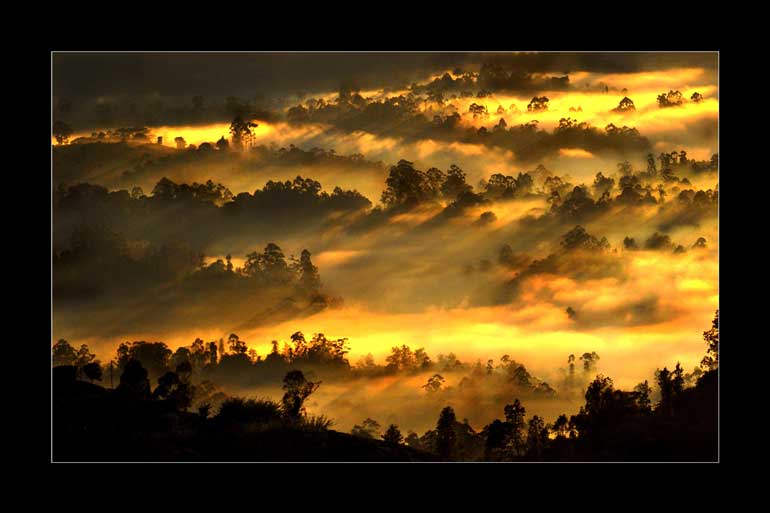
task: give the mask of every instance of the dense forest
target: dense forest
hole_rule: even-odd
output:
[[[459,422],[451,404],[440,410],[435,427],[421,436],[410,430],[405,435],[396,423],[385,427],[368,417],[346,434],[332,430],[333,420],[323,414],[309,415],[303,404],[323,383],[306,379],[306,374],[329,368],[334,372],[397,373],[419,368],[434,369],[464,365],[453,357],[440,357],[438,365],[421,349],[395,348],[384,367],[369,361],[352,368],[345,357],[346,339],[330,340],[320,334],[307,341],[302,333],[294,333],[282,352],[274,341],[272,352],[262,359],[234,334],[224,343],[196,341],[173,352],[162,342],[121,344],[114,359],[103,366],[84,344],[77,350],[63,339],[53,346],[54,412],[54,446],[58,460],[131,461],[476,461],[497,462],[534,461],[713,461],[717,459],[719,318],[717,310],[711,328],[702,334],[707,346],[700,372],[687,376],[679,363],[671,370],[666,366],[656,372],[654,386],[646,380],[629,391],[614,388],[612,378],[597,374],[584,390],[585,403],[575,415],[561,414],[552,423],[537,415],[528,416],[525,404],[516,396],[503,408],[503,419],[495,419],[477,431],[466,422]],[[227,396],[212,381],[223,375],[247,375],[260,380],[281,380],[284,393],[280,400]],[[545,383],[535,386],[525,367],[509,360],[504,379],[518,387],[529,386],[536,393],[557,393]],[[424,386],[428,394],[442,387],[443,378],[438,372]],[[580,357],[587,372],[598,355],[587,353]],[[492,359],[481,374],[493,373]],[[570,374],[574,377],[574,355],[570,355]],[[653,388],[657,388],[659,401],[652,403]],[[93,383],[111,381],[108,389]]]
[[[435,461],[439,462],[712,461],[718,460],[719,202],[719,108],[718,55],[712,52],[582,53],[168,53],[57,53],[52,56],[51,203],[53,459],[57,461]]]

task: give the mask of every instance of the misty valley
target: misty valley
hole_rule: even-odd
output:
[[[52,457],[54,461],[435,462],[718,461],[719,179],[717,53],[668,54],[642,59],[633,54],[299,54],[136,54],[155,74],[117,86],[102,76],[83,89],[75,86],[104,65],[120,77],[136,64],[125,55],[58,52],[53,54],[52,193]],[[190,69],[191,61],[220,74],[213,82]],[[242,69],[260,69],[265,83],[255,83]],[[190,91],[170,77],[190,76]],[[322,68],[311,78],[302,70]]]

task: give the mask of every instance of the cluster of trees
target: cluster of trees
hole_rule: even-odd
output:
[[[548,104],[550,100],[545,96],[534,96],[527,106],[527,112],[540,112],[548,110]]]
[[[204,382],[200,387],[193,384],[191,379],[192,375],[192,367],[189,360],[179,360],[174,370],[167,370],[157,377],[157,386],[151,387],[151,372],[146,369],[139,358],[155,363],[147,353],[158,352],[162,353],[171,351],[156,344],[135,343],[129,346],[123,344],[119,350],[119,365],[120,373],[119,384],[114,390],[114,397],[121,401],[160,401],[171,407],[172,411],[187,412],[197,395],[204,395],[210,382]],[[304,401],[320,387],[320,382],[308,381],[301,370],[289,370],[283,378],[283,387],[284,393],[279,404],[270,400],[256,400],[223,396],[217,412],[218,420],[226,422],[241,421],[263,422],[273,420],[303,421],[307,414]],[[201,402],[199,397],[197,412],[204,419],[211,414],[211,403]],[[73,367],[63,364],[55,366],[57,375],[61,375],[61,371]],[[322,417],[322,423],[328,427],[329,421]],[[101,380],[101,375],[94,379]],[[203,394],[197,393],[199,388]]]
[[[669,93],[662,93],[658,95],[657,100],[659,108],[664,108],[682,106],[687,101],[682,93],[677,90],[669,90]],[[703,95],[695,91],[690,97],[690,101],[694,103],[701,103],[704,99]]]
[[[605,237],[598,238],[590,234],[583,226],[577,225],[561,236],[559,250],[541,259],[531,260],[524,255],[516,255],[511,252],[510,248],[502,247],[499,256],[500,263],[518,270],[514,277],[502,285],[497,300],[500,304],[509,302],[521,292],[521,288],[526,279],[541,274],[555,274],[573,277],[577,279],[599,279],[617,275],[619,271],[617,262],[607,260],[605,256],[610,247],[609,243]]]
[[[532,120],[526,123],[506,128],[505,123],[500,123],[491,130],[484,127],[472,130],[474,134],[463,138],[468,142],[478,143],[493,147],[499,147],[512,151],[518,160],[529,162],[541,160],[551,155],[556,155],[561,147],[580,148],[593,153],[614,152],[629,154],[647,151],[650,147],[650,141],[641,135],[636,128],[626,126],[618,127],[611,123],[601,130],[585,122],[578,122],[571,118],[562,118],[557,126],[550,132],[538,128],[538,121]],[[531,105],[535,112],[547,109],[547,103],[537,102]]]
[[[611,378],[598,374],[585,389],[585,403],[575,415],[560,414],[552,423],[535,414],[527,419],[525,407],[517,397],[503,408],[504,419],[495,419],[477,432],[466,422],[458,422],[454,409],[448,405],[441,410],[435,428],[421,436],[411,431],[402,442],[412,447],[434,453],[443,461],[582,461],[605,460],[615,461],[640,460],[711,460],[716,455],[716,373],[718,366],[718,310],[710,330],[703,333],[709,351],[701,364],[704,370],[698,369],[690,375],[685,375],[679,363],[672,372],[665,367],[655,373],[659,400],[653,404],[653,388],[646,379],[630,391],[616,389]],[[401,433],[397,425],[391,424],[386,433],[380,434],[381,426],[376,420],[368,418],[351,430],[352,435],[371,438],[379,436],[393,443],[401,443]],[[598,355],[586,352],[580,358],[583,363],[583,373],[587,375],[594,371]],[[570,376],[574,379],[576,358],[571,354],[568,360]]]
[[[627,236],[624,238],[623,245],[626,250],[638,250],[643,248],[647,250],[662,251],[671,251],[674,253],[684,253],[688,250],[682,245],[673,243],[669,235],[656,232],[645,240],[642,247],[639,246],[635,238]],[[692,244],[691,249],[702,249],[707,247],[707,241],[704,237],[700,237]]]
[[[140,378],[152,381],[163,377],[164,390],[189,396],[189,405],[216,397],[219,403],[223,398],[212,384],[225,383],[246,386],[268,383],[293,370],[300,370],[311,375],[325,375],[332,379],[373,378],[389,375],[433,373],[422,388],[429,394],[441,392],[448,397],[457,392],[472,391],[475,387],[487,389],[514,390],[523,396],[542,397],[554,397],[557,392],[546,383],[532,376],[524,365],[504,354],[497,363],[490,358],[485,364],[479,359],[474,364],[461,362],[454,353],[439,354],[434,361],[423,348],[412,350],[408,345],[394,346],[382,365],[377,364],[371,354],[362,358],[352,367],[346,356],[349,351],[347,338],[330,339],[320,332],[309,339],[301,332],[294,332],[282,346],[274,339],[270,353],[261,355],[244,340],[234,333],[225,338],[208,342],[198,338],[190,346],[182,346],[173,351],[163,342],[134,341],[121,343],[108,364],[110,379],[125,372],[131,361],[140,363],[144,373]],[[91,365],[82,372],[90,379],[101,379],[102,367],[85,345],[77,352],[66,341],[62,340],[53,346],[53,366],[73,365],[80,369],[84,366]],[[445,386],[445,373],[464,373],[456,388]],[[590,359],[592,354],[586,353],[581,359]],[[586,372],[595,366],[586,364]],[[599,357],[593,353],[594,362]],[[569,385],[576,386],[574,379]]]
[[[121,369],[129,359],[139,360],[155,376],[183,363],[188,368],[197,381],[237,382],[251,384],[272,380],[275,376],[296,369],[317,372],[324,369],[333,372],[351,370],[346,355],[349,351],[347,338],[329,339],[322,333],[316,334],[308,340],[301,331],[291,335],[289,343],[284,343],[281,349],[277,340],[272,341],[272,350],[262,356],[236,334],[207,343],[198,337],[190,346],[182,346],[173,352],[162,342],[138,341],[120,344],[114,362],[117,369]]]
[[[475,194],[473,186],[467,183],[465,171],[453,164],[446,172],[434,167],[424,171],[415,168],[413,163],[405,160],[400,160],[396,165],[391,167],[386,182],[386,187],[381,196],[382,203],[388,208],[400,206],[415,206],[422,203],[443,201],[449,204],[448,208],[470,206],[496,200],[507,200],[527,197],[533,194],[535,181],[530,173],[519,173],[517,177],[495,172],[489,179],[480,181],[481,192]]]
[[[355,153],[348,155],[338,155],[334,149],[327,150],[317,147],[312,147],[308,151],[291,144],[286,148],[271,144],[270,146],[260,145],[252,147],[251,153],[260,159],[274,165],[279,165],[291,167],[298,166],[326,165],[338,168],[353,168],[365,165],[381,169],[384,165],[381,161],[374,162],[366,160],[363,154]]]
[[[558,76],[540,76],[525,71],[519,67],[511,67],[492,60],[488,60],[482,63],[478,73],[455,69],[452,74],[448,72],[426,84],[422,85],[413,84],[410,88],[411,92],[418,95],[425,94],[429,100],[443,102],[445,98],[450,99],[473,97],[475,89],[477,98],[491,96],[496,92],[551,90],[566,90],[569,86],[569,79],[568,75]]]
[[[299,176],[290,181],[270,181],[252,194],[244,192],[234,196],[227,187],[209,180],[204,184],[178,184],[167,178],[161,178],[148,196],[139,186],[129,190],[110,191],[104,187],[83,183],[70,186],[60,185],[54,193],[54,215],[57,219],[54,229],[55,248],[61,248],[77,226],[103,225],[131,240],[145,240],[159,244],[171,240],[180,240],[196,247],[201,247],[228,236],[234,237],[260,229],[268,237],[291,230],[306,228],[309,222],[319,223],[335,212],[355,212],[368,209],[372,203],[355,190],[344,190],[338,187],[331,193],[322,190],[322,185],[317,181]]]
[[[451,405],[441,409],[435,428],[420,436],[410,430],[405,438],[399,427],[392,423],[383,433],[379,423],[370,417],[352,428],[351,434],[359,438],[380,438],[389,446],[404,446],[434,454],[440,461],[544,461],[714,460],[716,453],[717,410],[716,405],[719,340],[719,313],[717,309],[711,328],[702,334],[708,349],[700,368],[687,376],[678,362],[672,372],[666,367],[655,372],[659,400],[653,404],[653,388],[646,379],[630,391],[616,389],[611,378],[598,374],[585,389],[585,403],[575,415],[560,414],[551,424],[536,414],[527,419],[527,409],[517,396],[503,408],[504,419],[494,419],[477,432],[466,420],[459,422]],[[192,384],[196,365],[210,365],[218,358],[224,342],[206,344],[197,339],[190,348],[181,348],[172,353],[164,344],[140,342],[120,345],[114,363],[120,370],[120,383],[111,395],[120,409],[142,402],[163,404],[169,411],[186,412],[193,403],[199,385]],[[285,429],[301,426],[316,430],[328,430],[332,422],[324,416],[309,417],[305,408],[307,398],[318,389],[320,382],[308,380],[301,369],[290,369],[283,374],[283,394],[280,403],[267,399],[224,398],[208,429],[231,430],[238,426],[253,425]],[[76,352],[66,341],[59,341],[52,349],[57,390],[66,385],[62,379],[65,374],[75,377],[75,369],[93,363],[93,357],[85,346]],[[299,332],[292,336],[294,346],[289,354],[311,354],[314,347],[331,346],[318,340],[308,343]],[[248,345],[233,334],[228,340],[230,351],[224,355],[245,355]],[[585,352],[580,358],[585,376],[594,372],[599,355]],[[210,403],[198,403],[197,416],[205,423],[211,412]],[[392,362],[404,360],[404,354],[415,355],[403,348],[394,348]],[[577,358],[570,354],[568,376],[574,380]],[[156,376],[158,385],[152,389],[150,378]],[[490,361],[485,372],[492,373]],[[65,415],[68,425],[73,421]]]
[[[294,418],[304,413],[303,402],[320,384],[306,381],[300,367],[312,370],[313,366],[332,366],[348,368],[346,339],[329,340],[321,333],[307,341],[300,331],[291,336],[293,346],[287,346],[280,352],[275,341],[271,352],[264,358],[233,333],[226,340],[206,342],[198,338],[189,346],[181,346],[174,352],[163,342],[134,341],[121,343],[109,364],[110,388],[113,389],[112,375],[121,377],[115,390],[118,395],[144,400],[162,400],[173,402],[175,410],[186,411],[194,404],[207,415],[213,405],[219,404],[224,408],[232,407],[227,398],[213,383],[227,381],[226,377],[243,378],[239,373],[247,373],[273,380],[275,376],[285,375],[285,388],[287,392],[282,401],[284,411]],[[59,340],[52,348],[52,362],[54,367],[70,367],[76,370],[75,378],[102,381],[104,368],[84,344],[78,352],[65,340]],[[153,389],[150,383],[157,380],[157,386]]]
[[[533,193],[534,185],[534,178],[528,173],[520,173],[516,177],[499,173],[492,174],[488,180],[482,180],[480,185],[484,190],[483,194],[485,197],[493,200],[498,199],[512,199],[526,197]]]
[[[505,148],[512,151],[517,159],[524,161],[534,161],[556,153],[563,147],[578,147],[593,152],[606,151],[620,151],[626,153],[644,151],[652,146],[635,128],[608,126],[603,132],[583,122],[557,128],[551,132],[539,130],[537,121],[533,120],[521,125],[508,127],[502,118],[494,128],[465,126],[460,123],[462,117],[454,104],[443,106],[443,96],[431,93],[440,110],[422,109],[421,96],[411,93],[385,99],[363,98],[357,93],[346,96],[340,95],[334,101],[310,100],[289,110],[288,116],[291,123],[326,123],[348,131],[364,130],[377,134],[391,134],[396,130],[400,136],[413,140],[429,138],[447,140]],[[528,112],[535,113],[547,110],[549,99],[544,96],[534,96],[528,106]],[[487,118],[489,113],[485,105],[474,102],[464,115],[474,118]]]
[[[184,243],[170,243],[159,246],[150,245],[140,249],[133,248],[124,237],[102,225],[83,225],[73,230],[67,247],[53,254],[54,281],[53,286],[55,299],[63,300],[69,297],[80,297],[83,293],[100,294],[141,292],[146,289],[182,279],[199,271],[204,265],[203,254]]]
[[[70,136],[74,133],[73,129],[67,123],[60,120],[58,120],[53,123],[52,128],[52,134],[55,139],[59,145],[67,144]]]
[[[270,181],[259,191],[234,195],[223,185],[210,180],[205,183],[178,184],[166,178],[161,179],[148,197],[140,188],[110,192],[105,188],[88,184],[58,187],[54,199],[54,210],[60,221],[55,228],[55,240],[60,248],[63,234],[70,230],[76,217],[86,223],[103,223],[130,239],[136,238],[162,241],[183,232],[189,244],[198,246],[211,242],[214,236],[238,235],[243,231],[258,228],[276,232],[301,227],[309,218],[322,219],[330,212],[353,212],[369,209],[371,202],[357,192],[335,188],[331,194],[324,192],[319,181],[298,177],[291,181]],[[567,179],[534,171],[513,176],[497,173],[480,183],[480,193],[476,194],[466,179],[465,171],[454,165],[445,171],[435,168],[424,171],[415,168],[413,163],[403,160],[390,168],[381,199],[385,207],[412,206],[429,200],[451,202],[447,214],[489,201],[526,197],[532,194],[545,194],[551,204],[551,214],[583,222],[591,215],[603,211],[613,203],[624,205],[641,205],[662,203],[668,193],[679,193],[679,200],[688,199],[688,191],[679,191],[678,186],[690,184],[687,178],[679,178],[673,173],[697,169],[715,169],[718,164],[717,154],[708,162],[697,162],[687,158],[686,151],[660,154],[660,172],[653,155],[648,155],[648,169],[637,171],[627,161],[619,163],[617,175],[607,176],[599,172],[591,185],[572,185]],[[715,204],[717,196],[716,191],[692,192],[693,204]],[[179,221],[196,225],[196,230],[177,230]],[[562,130],[570,130],[571,120],[565,120]],[[185,209],[185,216],[178,216],[180,207]],[[266,224],[267,212],[273,220]]]
[[[471,98],[474,96],[473,89],[476,89],[479,75],[478,73],[464,71],[460,69],[455,69],[452,74],[448,72],[426,84],[412,84],[409,89],[413,94],[418,95],[425,94],[429,100],[443,105],[445,97],[450,99],[463,98]],[[481,95],[483,91],[480,91],[476,94]]]
[[[627,97],[623,97],[620,101],[618,106],[611,111],[621,113],[627,113],[634,112],[636,109],[634,103],[631,99]]]
[[[385,183],[386,187],[381,196],[382,203],[389,207],[393,206],[414,204],[442,199],[451,202],[472,191],[473,187],[466,182],[466,174],[462,169],[455,165],[450,166],[446,173],[437,168],[431,168],[424,172],[415,168],[413,163],[405,160],[400,160],[396,165],[391,167]]]
[[[61,339],[52,346],[52,364],[54,367],[59,366],[69,366],[74,367],[77,378],[84,377],[91,381],[101,381],[102,377],[102,367],[100,361],[96,359],[96,355],[90,352],[87,344],[83,344],[77,350],[73,347],[64,339]]]
[[[398,426],[394,424],[390,424],[384,433],[380,433],[381,427],[379,423],[375,420],[367,417],[360,425],[356,425],[351,429],[351,434],[358,437],[369,439],[375,439],[380,438],[389,444],[396,445],[403,444],[404,438]]]
[[[645,171],[634,171],[630,163],[625,161],[618,164],[618,173],[614,176],[607,176],[601,172],[597,173],[591,185],[581,184],[576,186],[557,176],[549,176],[543,184],[542,193],[546,194],[550,207],[550,214],[567,219],[578,220],[587,220],[593,215],[605,211],[614,204],[625,206],[638,206],[662,204],[669,193],[678,194],[679,203],[690,203],[697,206],[704,206],[716,205],[718,198],[717,191],[708,190],[695,192],[691,189],[682,190],[678,187],[692,185],[687,178],[678,178],[669,166],[665,172],[659,173],[653,164]]]
[[[318,268],[313,264],[310,251],[303,249],[299,257],[285,256],[279,245],[269,242],[262,251],[247,253],[243,267],[234,268],[229,253],[224,262],[220,259],[205,266],[203,254],[184,243],[170,243],[157,247],[149,244],[140,252],[119,234],[103,226],[80,226],[73,231],[68,248],[54,254],[54,295],[60,299],[84,289],[110,294],[117,293],[146,292],[146,288],[177,286],[186,290],[193,285],[205,286],[217,284],[233,293],[253,291],[256,287],[289,286],[307,296],[320,296],[321,283]],[[200,294],[204,291],[189,291]]]
[[[111,143],[132,141],[133,142],[148,143],[152,140],[150,130],[147,126],[131,127],[122,127],[103,131],[93,132],[88,136],[79,137],[71,141],[69,139],[75,131],[65,122],[58,120],[52,125],[52,133],[54,137],[59,145],[74,144],[72,145],[95,143]]]
[[[209,202],[216,205],[221,205],[232,200],[233,196],[232,192],[226,187],[219,183],[215,183],[210,179],[204,184],[200,184],[196,182],[189,184],[184,183],[178,184],[163,176],[158,182],[152,190],[152,197],[156,198],[160,201],[176,201],[185,202],[192,201]],[[131,199],[141,199],[146,198],[143,191],[140,187],[134,187],[131,191]]]
[[[475,390],[514,390],[523,395],[537,397],[556,397],[556,391],[547,383],[531,375],[523,364],[519,363],[506,354],[501,357],[497,363],[492,359],[488,359],[484,364],[480,358],[474,363],[460,361],[454,353],[438,354],[434,361],[423,348],[413,350],[407,345],[393,346],[391,352],[385,359],[385,365],[378,365],[371,354],[361,357],[351,370],[354,377],[374,377],[397,374],[418,375],[416,374],[432,373],[421,387],[428,394],[442,393],[447,397],[457,394],[473,394]],[[462,374],[456,387],[447,386],[444,374]]]
[[[180,125],[185,126],[219,122],[223,119],[230,119],[239,116],[245,119],[256,119],[271,121],[279,118],[272,109],[280,105],[270,103],[263,95],[259,94],[249,99],[231,96],[221,99],[209,98],[199,95],[192,96],[185,102],[167,102],[155,97],[149,97],[145,99],[132,98],[104,97],[91,104],[67,98],[59,98],[54,106],[55,119],[66,118],[75,118],[82,124],[90,126],[114,126],[121,124],[144,126]]]
[[[681,173],[694,172],[692,173],[713,172],[718,170],[718,154],[714,154],[708,161],[699,161],[687,158],[687,151],[683,150],[668,152],[661,152],[656,158],[651,154],[647,154],[647,168],[644,174],[640,173],[642,177],[649,179],[655,178],[659,176],[666,181],[677,181],[676,174]],[[657,160],[659,163],[659,168],[656,164]]]

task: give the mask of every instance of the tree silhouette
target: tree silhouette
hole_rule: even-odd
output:
[[[583,362],[583,370],[585,374],[592,372],[596,367],[596,362],[600,359],[599,355],[595,351],[590,353],[584,353],[580,358]]]
[[[66,144],[73,133],[73,129],[69,125],[64,122],[58,120],[53,123],[52,129],[52,133],[55,139],[59,145]]]
[[[707,353],[701,362],[701,366],[705,369],[710,370],[714,370],[718,368],[719,361],[718,357],[719,349],[719,310],[716,310],[714,318],[712,322],[712,327],[708,330],[703,332],[703,338],[707,345]]]
[[[649,385],[647,380],[637,385],[634,390],[637,396],[637,402],[641,411],[646,412],[651,412],[651,401],[650,397],[651,393],[651,388]]]
[[[167,399],[171,393],[174,387],[180,383],[179,376],[175,373],[171,371],[165,372],[165,374],[158,378],[158,385],[152,395],[153,399]]]
[[[484,459],[487,461],[496,461],[498,453],[504,448],[507,441],[510,436],[511,426],[507,423],[496,419],[486,427],[486,434]]]
[[[660,108],[672,107],[681,105],[685,102],[682,93],[679,91],[670,90],[668,93],[663,93],[657,96],[657,101]]]
[[[304,289],[308,291],[316,291],[320,286],[320,281],[318,269],[311,261],[311,253],[306,249],[304,249],[301,254],[298,267],[299,273],[299,282]]]
[[[600,414],[605,405],[608,395],[613,389],[613,382],[611,378],[600,375],[599,374],[589,385],[586,390],[585,395],[586,402],[585,407],[586,414]]]
[[[684,378],[684,371],[679,362],[678,361],[672,374],[672,389],[675,399],[679,398],[684,388],[685,379]]]
[[[390,444],[396,445],[400,445],[404,439],[399,429],[395,424],[391,424],[382,437],[384,441]]]
[[[636,111],[634,103],[630,98],[624,97],[619,103],[619,105],[612,111],[623,113],[631,112]]]
[[[432,363],[429,356],[423,348],[419,348],[414,351],[414,360],[416,367],[422,370],[425,370],[431,367]]]
[[[229,335],[228,340],[228,344],[230,352],[236,355],[246,355],[248,348],[246,342],[239,339],[238,335],[233,333]]]
[[[565,414],[561,414],[554,422],[552,429],[555,434],[557,438],[566,438],[569,433],[569,422],[567,417]]]
[[[446,406],[440,413],[436,428],[436,447],[437,453],[441,461],[452,461],[456,448],[456,436],[454,426],[456,422],[456,418],[454,410],[450,406]]]
[[[626,236],[623,241],[624,248],[631,251],[640,249],[634,238]]]
[[[147,371],[142,365],[140,361],[135,359],[130,359],[125,365],[122,373],[120,377],[120,383],[117,389],[117,393],[138,399],[150,399],[150,383]]]
[[[515,456],[521,456],[524,449],[523,431],[525,424],[524,420],[526,411],[517,397],[513,403],[504,407],[504,414],[507,422],[510,427],[510,435],[507,450]]]
[[[84,375],[88,378],[91,383],[94,381],[101,381],[102,377],[102,368],[99,362],[91,362],[83,366],[82,371]]]
[[[433,190],[430,185],[430,181],[426,175],[415,168],[413,163],[402,159],[396,165],[391,167],[389,171],[389,175],[386,181],[386,188],[383,192],[381,198],[382,203],[388,206],[400,205],[406,203],[418,203],[429,198],[433,195]]]
[[[665,415],[669,416],[673,414],[674,387],[671,372],[665,367],[661,370],[656,370],[656,378],[660,394],[660,400],[657,407],[657,410]]]
[[[251,136],[252,134],[252,129],[257,127],[258,125],[250,121],[245,121],[242,116],[239,115],[234,118],[229,128],[232,137],[233,145],[236,149],[241,149],[243,146],[242,140]]]
[[[695,249],[703,249],[707,247],[707,240],[703,237],[699,237],[693,245],[692,248]],[[701,362],[702,367],[703,366],[703,362]]]
[[[94,360],[96,356],[91,352],[86,344],[82,344],[80,348],[76,354],[75,365],[79,367],[83,367]]]
[[[375,439],[379,436],[381,425],[375,420],[367,417],[362,423],[361,425],[355,424],[351,431],[352,435],[370,439]]]
[[[542,459],[542,454],[548,439],[548,431],[543,420],[538,415],[534,415],[529,421],[527,435],[527,453],[529,457],[538,461]]]
[[[468,112],[472,114],[474,119],[478,117],[488,117],[489,114],[486,106],[482,104],[481,105],[473,103],[469,106],[469,110]]]
[[[117,351],[116,362],[119,368],[124,368],[128,361],[132,359],[138,360],[146,370],[153,378],[161,375],[168,370],[170,359],[173,353],[164,342],[158,342],[135,341],[130,343],[126,342],[120,344]]]
[[[193,368],[191,360],[185,360],[178,363],[175,368],[175,371],[179,377],[182,382],[189,382],[192,376]]]
[[[527,110],[530,112],[537,112],[544,111],[548,110],[548,106],[549,98],[542,96],[540,97],[534,96],[530,102],[527,106]]]
[[[208,344],[208,364],[213,367],[217,365],[218,359],[218,355],[217,346],[216,342],[213,341]]]
[[[73,347],[64,339],[61,339],[52,346],[52,360],[53,366],[75,365],[75,363],[78,357],[77,353]]]
[[[438,392],[441,388],[445,381],[445,378],[439,374],[435,374],[429,378],[426,384],[421,387],[425,388],[428,393],[433,393]]]
[[[283,388],[285,391],[282,400],[282,405],[284,413],[289,419],[299,419],[304,413],[304,409],[303,404],[307,397],[315,391],[320,386],[320,382],[308,382],[301,370],[292,370],[287,373],[283,380]]]
[[[457,166],[452,164],[447,172],[445,180],[441,187],[442,196],[450,200],[455,200],[463,194],[472,190],[472,187],[466,183],[466,176],[464,171]]]

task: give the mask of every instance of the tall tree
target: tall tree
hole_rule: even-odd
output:
[[[421,387],[425,388],[428,393],[434,393],[439,391],[445,381],[445,378],[439,374],[436,374],[429,378],[426,384]]]
[[[714,318],[712,322],[712,327],[708,330],[703,332],[703,338],[707,345],[707,353],[700,363],[702,367],[708,370],[714,370],[718,368],[719,360],[718,361],[719,345],[719,310],[716,310]]]
[[[303,404],[307,397],[315,391],[320,386],[320,382],[313,382],[307,381],[301,370],[292,370],[287,373],[283,380],[283,390],[285,391],[282,399],[282,403],[284,414],[290,419],[298,419],[304,414],[304,408]]]
[[[660,413],[669,416],[673,414],[673,400],[674,390],[671,372],[665,367],[661,370],[656,370],[656,378],[660,394],[660,400],[657,408]]]
[[[553,424],[552,429],[555,434],[557,438],[566,438],[569,433],[569,423],[566,414],[561,414],[556,420]]]
[[[317,266],[315,266],[311,260],[311,254],[307,249],[303,249],[299,262],[299,283],[306,291],[316,291],[320,286],[320,279]]]
[[[454,426],[456,422],[456,418],[454,410],[450,406],[446,406],[440,413],[436,428],[436,450],[441,461],[451,461],[454,457],[456,449],[456,436]]]
[[[510,425],[497,419],[496,419],[486,427],[485,454],[485,461],[496,461],[500,450],[504,448],[507,441],[510,435]]]
[[[538,415],[534,415],[529,421],[527,435],[527,452],[530,457],[538,461],[542,459],[543,451],[548,438],[548,433],[544,421]]]
[[[389,428],[386,431],[382,436],[384,441],[390,444],[396,445],[400,445],[403,441],[403,437],[398,427],[394,424],[390,424]]]
[[[650,398],[651,392],[651,388],[649,385],[647,379],[643,382],[638,384],[634,389],[635,395],[636,393],[637,403],[639,407],[642,412],[649,412],[651,409],[651,402]]]
[[[243,146],[243,142],[244,138],[249,138],[252,134],[252,129],[257,127],[257,124],[246,120],[240,115],[234,118],[229,129],[233,145],[237,149],[241,149]]]
[[[513,403],[505,406],[504,411],[506,421],[510,426],[510,436],[508,446],[509,452],[518,457],[522,455],[524,448],[523,430],[525,426],[525,415],[526,411],[517,397]]]
[[[73,347],[64,339],[59,339],[52,347],[52,362],[53,366],[74,365],[78,357],[77,353]]]
[[[229,347],[231,353],[238,355],[246,355],[248,348],[246,342],[241,340],[238,335],[233,333],[229,335],[228,339],[228,343]]]

